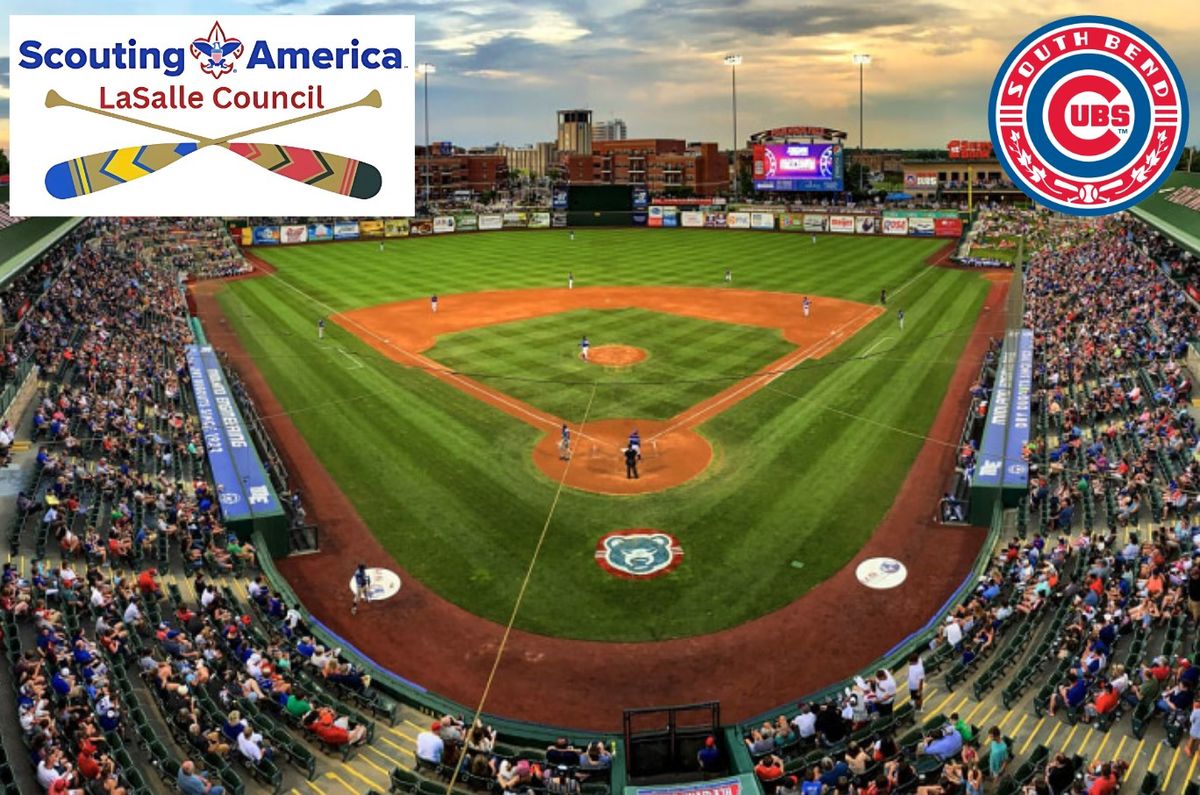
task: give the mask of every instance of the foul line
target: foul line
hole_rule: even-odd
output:
[[[473,727],[483,712],[498,669],[538,559],[548,533],[552,518],[566,484],[566,478],[575,456],[571,456],[566,462],[547,516],[514,603],[513,608],[500,641],[478,705],[470,725]],[[452,795],[466,754],[461,754],[446,788],[446,795]],[[588,420],[596,392],[594,384],[578,428],[582,429]]]

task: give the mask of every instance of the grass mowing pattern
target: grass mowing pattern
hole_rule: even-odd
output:
[[[732,383],[796,349],[779,331],[737,324],[725,324],[632,308],[619,310],[579,310],[528,320],[483,327],[442,337],[426,354],[438,362],[471,375],[508,394],[565,419],[597,385],[591,412],[592,419],[621,418],[666,419],[712,395]],[[593,345],[629,344],[646,350],[649,358],[632,367],[608,368],[582,362],[577,343],[585,332]],[[547,389],[547,381],[558,382]]]
[[[883,517],[923,442],[889,427],[920,435],[929,429],[987,290],[987,283],[972,272],[930,269],[921,264],[941,243],[926,241],[823,237],[814,247],[807,236],[723,232],[582,230],[573,248],[563,232],[498,233],[389,243],[381,255],[375,244],[343,244],[267,251],[281,278],[344,308],[457,291],[557,285],[572,268],[579,283],[715,286],[728,263],[739,287],[785,290],[871,301],[883,286],[894,292],[917,274],[921,278],[889,302],[889,311],[823,360],[808,362],[700,428],[714,446],[715,461],[704,477],[664,493],[616,498],[567,490],[562,497],[516,626],[545,634],[604,640],[654,640],[720,630],[784,606],[849,561]],[[419,371],[399,367],[332,323],[323,344],[315,340],[315,320],[325,311],[274,278],[230,282],[220,298],[226,313],[292,418],[382,542],[405,568],[444,597],[491,620],[505,621],[556,487],[536,470],[529,455],[537,431]],[[614,528],[660,527],[679,536],[688,557],[675,573],[646,582],[619,580],[602,571],[592,556],[597,537]],[[562,412],[575,421],[582,415],[587,394],[579,394]],[[609,252],[600,263],[580,266],[581,252]],[[904,306],[906,331],[897,330],[894,309]]]

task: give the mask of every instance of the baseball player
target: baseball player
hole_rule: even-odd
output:
[[[564,423],[561,429],[561,439],[559,445],[559,456],[560,460],[566,461],[570,459],[570,431],[568,425]]]
[[[383,253],[384,249],[384,243],[381,239],[378,244],[379,246],[379,252]]]
[[[634,450],[640,460],[641,455],[640,448],[640,435],[637,429],[635,427],[631,432],[628,441],[628,447]]]
[[[731,269],[726,269],[724,276],[724,282],[728,284],[732,282],[732,273]]]
[[[352,615],[357,613],[359,601],[366,603],[370,600],[369,588],[370,582],[364,563],[360,563],[357,568],[354,574],[354,599],[352,609]]]
[[[431,296],[431,309],[432,313],[437,313],[438,309],[438,297],[436,294]]]
[[[815,245],[817,241],[816,235],[812,233],[811,240],[813,245]]]
[[[905,314],[902,308],[897,311],[898,322],[900,331],[903,331],[904,327]]]
[[[567,277],[568,285],[568,290],[573,289],[573,284],[574,280],[572,272],[569,272]]]
[[[625,461],[627,479],[638,479],[639,475],[637,467],[639,456],[634,448],[629,447],[624,450],[623,454]]]
[[[886,288],[880,290],[880,304],[886,306],[887,302],[887,292]]]
[[[570,230],[569,234],[569,238],[572,242],[573,241],[575,240],[575,232],[574,230]]]
[[[809,297],[805,296],[803,300],[802,307],[803,315],[806,319],[810,316],[810,312],[811,304]]]
[[[319,318],[317,325],[318,335],[318,339],[323,339],[324,335],[325,326],[325,322],[323,318]]]
[[[590,343],[587,336],[584,335],[579,345],[581,351],[580,356],[583,361],[587,362],[589,359],[589,351]]]

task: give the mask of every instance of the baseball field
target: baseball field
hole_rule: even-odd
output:
[[[216,294],[225,323],[317,458],[400,569],[446,600],[486,619],[506,623],[533,554],[538,555],[515,626],[531,633],[584,640],[645,641],[692,636],[733,627],[788,605],[848,563],[880,524],[919,453],[981,311],[990,283],[974,273],[928,266],[941,241],[780,234],[584,229],[572,241],[564,231],[461,235],[415,240],[351,243],[254,250],[276,270],[268,276],[224,283]],[[643,527],[672,535],[682,549],[683,561],[661,577],[618,578],[596,562],[597,541],[608,532]],[[645,358],[619,367],[581,361],[578,344],[585,333],[594,348],[624,346]],[[634,426],[643,434],[642,478],[627,483],[620,447]],[[563,421],[573,429],[570,463],[555,454]],[[346,580],[355,560],[328,562],[330,578]],[[879,306],[880,289],[890,293],[886,309]]]

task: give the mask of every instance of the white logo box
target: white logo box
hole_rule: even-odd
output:
[[[10,64],[11,212],[25,216],[150,215],[413,215],[414,206],[414,18],[410,15],[364,16],[126,16],[10,16]],[[378,91],[378,107],[362,105],[219,144],[199,145],[229,135],[363,100]],[[69,102],[173,129],[168,132],[64,105],[46,107],[50,91]],[[121,107],[123,97],[139,104],[157,103],[166,107]],[[256,99],[269,107],[236,107]]]

